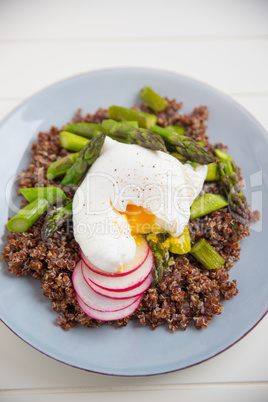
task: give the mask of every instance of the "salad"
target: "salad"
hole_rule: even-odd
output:
[[[52,308],[58,313],[57,322],[66,331],[78,323],[91,327],[114,323],[123,327],[132,319],[154,328],[165,323],[172,330],[185,329],[192,323],[198,328],[206,328],[211,319],[223,311],[222,300],[228,300],[238,293],[236,281],[230,281],[228,272],[240,255],[240,240],[249,235],[249,223],[259,215],[251,211],[243,192],[241,171],[223,144],[212,145],[206,134],[207,107],[202,106],[195,109],[191,115],[181,114],[182,103],[161,96],[149,87],[144,87],[139,93],[142,103],[131,108],[114,105],[83,117],[79,110],[73,120],[60,129],[54,127],[47,133],[39,133],[38,142],[32,145],[32,159],[28,167],[19,176],[19,194],[23,197],[21,210],[6,223],[9,233],[2,257],[13,274],[21,276],[30,274],[41,282],[44,296],[51,301]]]

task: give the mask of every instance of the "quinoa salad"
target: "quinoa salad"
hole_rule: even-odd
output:
[[[115,320],[93,318],[84,311],[79,302],[73,280],[74,269],[81,260],[81,247],[74,234],[74,224],[71,215],[44,237],[44,226],[56,207],[50,205],[27,230],[19,231],[11,230],[8,235],[1,259],[7,263],[7,269],[16,276],[31,276],[40,282],[41,290],[55,312],[55,320],[62,329],[68,330],[78,324],[88,327],[97,327],[108,324],[124,328],[132,319],[144,326],[149,326],[154,329],[161,325],[167,326],[171,331],[186,330],[189,325],[199,329],[205,329],[214,316],[223,313],[223,300],[230,300],[238,294],[237,281],[229,279],[229,271],[240,257],[241,250],[240,241],[249,235],[250,222],[258,218],[258,213],[250,210],[240,187],[242,180],[241,171],[233,162],[237,207],[231,208],[228,199],[230,184],[219,167],[216,176],[204,181],[201,191],[196,200],[206,194],[219,196],[227,200],[226,204],[190,218],[186,226],[188,231],[190,248],[183,252],[176,252],[171,248],[164,250],[160,246],[161,259],[165,258],[165,266],[157,267],[158,257],[155,247],[155,239],[147,233],[143,235],[147,240],[154,259],[154,277],[149,286],[140,296],[139,306],[129,315]],[[63,143],[60,133],[65,132],[66,126],[61,128],[53,127],[47,132],[40,132],[36,141],[31,148],[31,159],[29,165],[18,176],[18,195],[22,195],[21,190],[25,189],[55,187],[62,190],[66,197],[64,204],[73,200],[81,183],[74,185],[63,184],[62,176],[52,177],[47,173],[51,164],[73,154]],[[188,138],[191,144],[198,144],[208,153],[216,160],[205,165],[220,163],[215,150],[227,155],[228,147],[222,144],[212,144],[206,133],[209,112],[206,106],[196,107],[190,115],[182,113],[183,103],[165,96],[163,106],[159,112],[143,99],[143,103],[133,106],[131,110],[156,116],[155,127],[160,127],[157,135],[161,135],[161,128],[178,127],[182,130],[178,135],[182,142],[182,152],[186,152],[184,148]],[[83,115],[79,109],[68,125],[76,125],[80,123],[93,123],[100,126],[111,118],[108,110],[100,108],[93,114]],[[205,267],[192,250],[199,241],[205,241],[215,252],[217,261],[223,261],[216,267]],[[167,145],[168,152],[183,165],[190,159],[184,154],[180,155],[178,149],[170,150]],[[164,244],[168,237],[161,232],[156,240]],[[30,201],[22,197],[22,210]],[[118,132],[114,131],[110,138],[117,140]],[[192,161],[193,170],[199,163]],[[83,152],[77,149],[76,154]],[[116,121],[128,120],[123,118]],[[242,201],[237,200],[242,196]]]

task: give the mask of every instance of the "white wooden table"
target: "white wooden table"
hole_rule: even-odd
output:
[[[225,1],[207,0],[137,0],[133,2],[125,0],[45,0],[0,0],[0,118],[2,118],[22,101],[37,91],[57,81],[76,74],[100,68],[120,66],[135,66],[161,68],[184,74],[203,81],[228,94],[255,116],[264,127],[268,129],[268,4],[266,0]],[[199,401],[268,401],[268,315],[245,338],[225,352],[202,364],[182,371],[153,377],[129,378],[104,376],[75,369],[50,359],[30,347],[14,335],[4,324],[0,323],[0,401],[14,402],[51,401],[102,401],[106,400],[117,401],[153,400],[160,401],[169,398],[186,402],[199,398]]]

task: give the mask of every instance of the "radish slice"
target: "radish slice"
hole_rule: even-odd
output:
[[[76,295],[78,304],[85,314],[92,318],[103,321],[112,321],[122,319],[132,314],[139,306],[142,300],[142,295],[130,306],[118,311],[108,312],[103,312],[92,309],[84,303],[78,295]]]
[[[153,254],[151,250],[149,250],[148,256],[140,268],[129,274],[124,276],[118,277],[110,277],[101,275],[93,271],[82,261],[82,272],[86,282],[90,281],[94,284],[102,288],[107,290],[118,291],[125,291],[130,290],[137,287],[141,285],[143,281],[147,278],[151,271],[153,267]]]
[[[121,299],[133,297],[141,295],[144,292],[148,289],[152,282],[153,278],[153,274],[151,272],[148,277],[142,282],[140,286],[137,287],[130,290],[124,291],[113,291],[105,289],[102,288],[96,285],[88,279],[87,280],[88,285],[97,293],[103,296],[110,298],[117,299]]]
[[[142,237],[141,236],[137,244],[135,257],[134,258],[131,262],[125,265],[124,266],[122,271],[114,272],[114,273],[101,270],[90,262],[85,255],[81,249],[80,248],[80,253],[81,257],[86,265],[93,271],[101,275],[112,277],[122,276],[127,275],[133,272],[137,269],[143,264],[147,257],[149,252],[149,246],[146,240]]]
[[[80,260],[77,264],[73,272],[72,277],[73,284],[76,292],[84,303],[89,307],[95,310],[103,312],[113,312],[124,309],[134,303],[140,297],[138,296],[130,298],[118,299],[114,299],[108,298],[97,293],[89,286],[84,279],[82,272],[82,263]]]

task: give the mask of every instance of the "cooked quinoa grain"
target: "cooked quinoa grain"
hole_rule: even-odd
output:
[[[130,320],[136,319],[142,326],[151,326],[152,330],[165,323],[171,331],[184,330],[192,323],[197,328],[206,328],[214,315],[220,315],[223,310],[222,300],[228,300],[238,293],[236,281],[230,281],[228,272],[240,256],[240,241],[249,235],[248,227],[243,225],[233,218],[226,207],[212,213],[204,217],[188,222],[192,243],[196,242],[203,236],[227,262],[218,270],[207,271],[190,255],[171,255],[170,263],[163,279],[156,286],[152,286],[145,292],[140,306],[133,315],[115,322],[116,326],[126,326]],[[89,317],[81,310],[77,302],[71,278],[74,267],[80,259],[79,246],[74,239],[71,221],[59,230],[45,243],[41,240],[41,230],[44,219],[43,215],[30,229],[23,233],[10,233],[7,237],[6,245],[2,254],[2,259],[7,262],[9,271],[18,276],[31,275],[40,282],[44,296],[49,300],[54,311],[58,313],[56,321],[66,331],[78,323],[88,327],[97,327],[105,323]],[[76,188],[65,188],[60,185],[60,180],[49,181],[46,177],[46,172],[51,162],[65,156],[68,152],[60,146],[58,128],[52,127],[48,133],[39,133],[37,142],[32,145],[32,158],[28,168],[22,171],[18,178],[18,188],[24,188],[38,186],[57,186],[63,189],[70,199],[74,196]],[[204,106],[195,108],[192,114],[181,114],[182,103],[168,99],[168,105],[162,112],[156,113],[159,125],[164,126],[176,124],[184,127],[187,134],[198,141],[202,141],[208,149],[213,149],[206,134],[206,122],[208,118],[208,109]],[[93,115],[87,114],[84,118],[79,109],[71,122],[91,122],[98,123],[107,118],[107,110],[100,109]],[[225,195],[219,182],[205,183],[202,191]],[[146,105],[133,107],[149,113],[153,113]],[[216,146],[226,150],[222,144]]]

